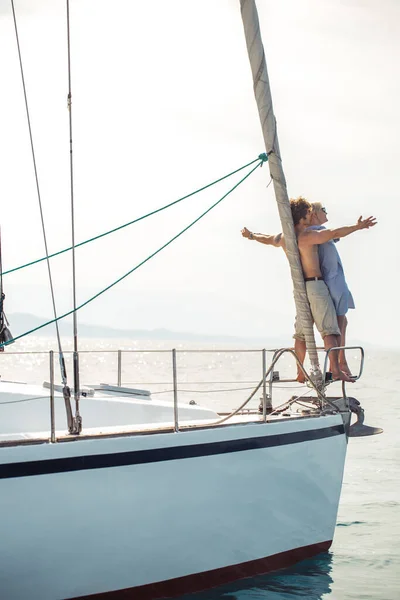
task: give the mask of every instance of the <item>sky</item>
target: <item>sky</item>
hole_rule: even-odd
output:
[[[74,193],[76,242],[86,239],[152,211],[250,162],[265,150],[253,90],[238,0],[153,0],[147,3],[129,0],[70,0]],[[339,243],[348,283],[357,307],[349,314],[348,341],[359,339],[382,346],[399,346],[398,286],[399,258],[397,211],[399,198],[400,4],[397,0],[279,0],[259,0],[258,7],[284,168],[290,197],[302,195],[327,207],[330,227],[355,224],[359,216],[375,215],[379,223],[373,230],[356,232]],[[196,225],[148,263],[79,312],[78,322],[133,329],[165,328],[178,331],[266,338],[287,337],[290,344],[295,313],[289,266],[282,250],[243,240],[241,227],[264,233],[279,233],[280,222],[267,166],[262,167]],[[50,253],[71,245],[71,215],[67,97],[68,89],[66,15],[64,0],[14,0],[48,245]],[[10,0],[0,0],[0,95],[1,227],[3,270],[8,270],[45,254]],[[241,178],[236,176],[170,209],[76,251],[78,305],[110,284],[172,238],[231,188]],[[26,312],[49,318],[52,314],[46,263],[5,276],[6,313]],[[72,278],[71,255],[51,260],[58,314],[72,309]]]

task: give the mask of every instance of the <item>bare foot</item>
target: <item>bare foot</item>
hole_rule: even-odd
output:
[[[306,378],[303,372],[298,372],[296,379],[299,383],[305,383]]]
[[[344,373],[345,373],[351,377],[355,377],[352,374],[348,365],[347,362],[342,362],[344,363],[339,362],[339,369]]]
[[[342,381],[354,383],[354,378],[350,375],[341,370],[337,371],[332,371],[333,380],[342,380]]]

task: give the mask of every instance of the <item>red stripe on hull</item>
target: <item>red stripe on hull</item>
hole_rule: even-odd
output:
[[[198,592],[238,580],[263,574],[285,568],[303,560],[310,558],[320,553],[328,551],[332,543],[332,540],[298,548],[273,555],[268,557],[250,561],[236,565],[220,568],[213,570],[146,585],[77,597],[72,600],[154,600],[164,598],[173,598],[184,594]]]

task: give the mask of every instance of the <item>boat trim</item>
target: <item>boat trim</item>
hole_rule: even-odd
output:
[[[158,448],[125,452],[79,456],[42,460],[7,463],[0,465],[0,479],[7,479],[88,470],[145,464],[217,455],[286,445],[321,439],[345,434],[345,429],[343,424],[328,427],[281,434],[267,435],[243,439]]]
[[[161,598],[172,598],[184,594],[198,592],[232,582],[237,580],[264,574],[288,567],[298,562],[312,557],[329,550],[332,540],[314,544],[293,549],[270,556],[238,564],[155,583],[129,588],[76,597],[71,600],[155,600]]]

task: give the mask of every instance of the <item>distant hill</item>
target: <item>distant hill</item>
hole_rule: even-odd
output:
[[[153,340],[160,340],[205,341],[212,342],[216,341],[237,342],[252,341],[255,343],[281,346],[290,343],[290,340],[280,339],[273,339],[265,340],[262,338],[248,338],[215,334],[211,335],[207,334],[173,331],[161,328],[151,330],[123,329],[114,328],[101,325],[89,325],[79,322],[78,329],[79,337],[90,338],[140,339]],[[52,319],[41,317],[25,313],[8,314],[11,332],[15,337],[37,327]],[[62,335],[72,335],[72,321],[63,319],[59,323],[59,328]],[[33,335],[50,337],[54,332],[54,323],[36,331]]]
[[[289,347],[293,345],[292,336],[270,337],[266,338],[258,337],[229,336],[217,333],[213,334],[176,331],[160,328],[150,330],[132,329],[122,329],[98,325],[89,325],[78,322],[78,333],[81,338],[96,338],[141,340],[190,341],[238,343],[252,343],[258,347],[275,348]],[[8,315],[11,332],[16,337],[35,328],[52,319],[25,313],[14,313]],[[366,349],[386,350],[388,348],[377,344],[353,339],[347,342],[353,346],[362,346]],[[64,336],[72,336],[72,320],[62,319],[59,323],[60,334]],[[46,337],[53,336],[55,325],[51,324],[36,331],[34,335]],[[318,345],[322,345],[322,341],[317,336],[316,340]]]

